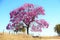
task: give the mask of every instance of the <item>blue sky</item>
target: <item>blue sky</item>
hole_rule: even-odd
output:
[[[0,0],[0,32],[4,31],[2,30],[8,31],[6,30],[6,26],[9,22],[10,18],[9,14],[10,12],[11,11],[21,6],[25,3],[31,3],[37,6],[43,6],[44,10],[45,8],[45,14],[47,15],[43,16],[39,16],[39,19],[45,19],[49,24],[49,28],[47,29],[43,29],[43,32],[39,33],[42,35],[56,35],[56,32],[55,34],[54,29],[55,25],[60,23],[60,0]]]

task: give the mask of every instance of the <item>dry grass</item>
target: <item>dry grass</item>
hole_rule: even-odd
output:
[[[60,40],[60,37],[58,36],[51,36],[39,37],[33,37],[30,35],[22,34],[18,34],[14,35],[16,34],[10,34],[6,33],[2,34],[4,33],[0,33],[0,40]]]

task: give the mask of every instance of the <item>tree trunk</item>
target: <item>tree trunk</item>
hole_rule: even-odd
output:
[[[56,32],[58,33],[58,36],[60,36],[60,32]]]
[[[27,27],[27,33],[29,36],[29,27]]]

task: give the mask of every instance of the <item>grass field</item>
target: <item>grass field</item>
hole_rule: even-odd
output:
[[[13,34],[3,33],[5,34],[1,33],[0,34],[0,40],[60,40],[60,37],[58,36],[50,36],[38,37],[32,37],[31,35],[23,34]]]

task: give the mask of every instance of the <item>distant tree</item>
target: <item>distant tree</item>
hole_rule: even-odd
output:
[[[23,26],[23,23],[20,23],[14,27],[17,28],[13,31],[17,33],[19,31],[25,32],[25,27],[27,26]]]
[[[36,21],[35,17],[36,18],[38,18],[38,15],[45,15],[44,10],[40,5],[40,7],[36,7],[32,4],[29,4],[27,3],[22,6],[10,12],[10,22],[7,26],[6,29],[13,29],[11,30],[16,29],[14,31],[18,32],[19,31],[25,31],[24,27],[25,28],[26,27],[22,25],[21,27],[20,23],[21,21],[26,24],[27,28],[27,34],[29,34],[29,30],[30,24],[34,21]],[[45,24],[45,23],[42,22],[42,24],[46,25]],[[47,24],[48,24],[48,23],[47,22]],[[40,25],[40,24],[39,23],[39,25]],[[40,26],[40,28],[41,28],[41,27]]]
[[[60,24],[58,24],[54,27],[55,31],[56,32],[57,32],[60,37]]]
[[[4,31],[3,29],[3,33],[4,35]]]

